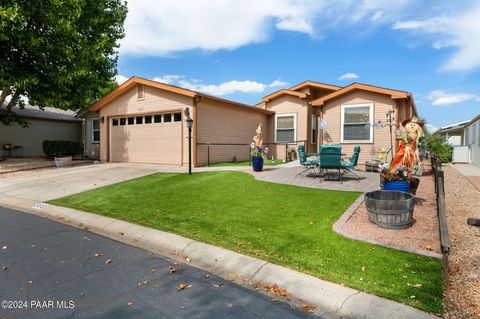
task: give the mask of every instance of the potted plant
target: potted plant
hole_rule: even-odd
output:
[[[400,191],[409,192],[410,187],[408,179],[408,171],[406,165],[397,165],[395,170],[392,170],[388,164],[381,164],[379,166],[381,185],[383,185],[383,190],[393,190]]]
[[[263,170],[264,158],[268,152],[268,148],[267,148],[263,145],[262,130],[262,125],[260,122],[257,127],[256,134],[257,132],[256,136],[253,137],[253,141],[250,146],[251,150],[250,152],[253,170],[257,172],[259,172]]]

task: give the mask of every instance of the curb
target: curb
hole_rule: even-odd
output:
[[[395,319],[407,319],[411,318],[426,319],[438,318],[432,315],[409,306],[339,285],[296,271],[245,255],[169,233],[99,215],[24,199],[4,196],[0,201],[0,205],[54,220],[104,236],[148,251],[156,254],[163,255],[178,261],[185,262],[184,257],[188,256],[190,265],[215,274],[241,285],[245,285],[245,280],[254,282],[258,281],[269,285],[276,284],[289,292],[290,296],[304,301],[309,304],[318,306],[315,313],[326,319],[353,318],[376,319],[381,318],[390,319],[395,312]]]
[[[332,228],[335,232],[341,235],[350,239],[367,242],[376,245],[394,249],[438,259],[442,259],[444,255],[431,251],[418,249],[414,249],[394,244],[389,244],[381,242],[376,240],[363,237],[358,235],[354,235],[347,232],[343,230],[343,227],[350,218],[355,212],[360,205],[364,202],[364,195],[362,194],[342,215],[335,223]]]

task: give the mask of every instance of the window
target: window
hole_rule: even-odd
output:
[[[341,142],[356,142],[360,141],[372,143],[373,141],[373,103],[368,104],[354,105],[342,105],[341,124],[342,127],[341,132]]]
[[[100,134],[99,119],[97,118],[93,119],[92,120],[92,143],[99,143],[100,139]]]
[[[128,117],[127,123],[129,124],[127,125],[133,125],[134,123],[134,117]]]
[[[136,119],[136,124],[143,124],[143,117],[141,116],[137,116]]]
[[[137,100],[144,100],[144,85],[142,84],[138,84],[137,87]]]
[[[114,118],[112,121],[112,125],[114,126],[118,126],[118,119]]]
[[[149,124],[152,123],[152,116],[150,115],[146,116],[145,117],[145,124]]]
[[[120,118],[120,124],[121,126],[126,125],[126,118]]]
[[[294,142],[296,138],[296,114],[285,114],[281,115],[275,115],[275,142]]]
[[[154,123],[161,123],[162,115],[158,114],[156,115],[154,115]]]
[[[316,118],[316,114],[312,114],[311,117],[311,144],[316,144],[317,136],[317,126],[316,122],[317,122]]]
[[[164,114],[164,122],[171,122],[172,120],[172,114]]]
[[[174,121],[177,122],[181,121],[181,113],[174,113]]]

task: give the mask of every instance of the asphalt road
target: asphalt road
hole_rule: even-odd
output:
[[[287,303],[273,302],[272,297],[232,283],[186,264],[176,265],[172,260],[66,225],[32,215],[0,207],[0,318],[151,318],[318,318],[302,310],[293,308]],[[169,266],[173,266],[176,271],[170,274]],[[178,290],[182,283],[186,288]]]

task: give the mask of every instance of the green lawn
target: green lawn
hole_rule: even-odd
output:
[[[429,258],[348,239],[332,231],[332,225],[361,193],[356,193],[305,188],[257,181],[250,174],[239,172],[222,172],[195,173],[191,176],[184,174],[160,173],[51,201],[52,204],[70,207],[128,221],[177,234],[263,259],[331,281],[407,304],[429,312],[441,313],[443,309],[443,285],[441,261]],[[411,287],[420,284],[420,288]]]
[[[250,163],[247,159],[246,161],[228,162],[212,163],[208,166],[213,167],[217,167],[232,166],[248,166],[251,164]],[[265,160],[264,163],[265,166],[273,166],[277,165],[284,164],[284,161],[281,159],[277,159],[275,160]],[[203,166],[207,166],[208,165],[205,165]]]

